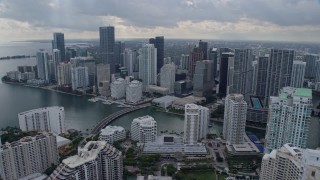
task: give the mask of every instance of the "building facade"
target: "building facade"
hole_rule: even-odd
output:
[[[269,106],[269,112],[266,135],[266,142],[265,146],[267,152],[271,152],[274,149],[278,149],[286,143],[290,143],[298,147],[306,148],[311,116],[312,106],[312,93],[311,89],[299,88],[286,87],[280,90],[279,96],[274,96],[270,97]]]
[[[110,64],[110,72],[111,74],[115,73],[115,59],[114,55],[115,39],[115,30],[113,26],[109,26],[105,27],[100,27],[99,30],[100,44],[100,48],[101,62],[104,64]]]
[[[155,142],[157,135],[157,123],[154,119],[153,117],[146,115],[148,116],[145,116],[133,119],[133,120],[131,124],[131,138],[136,141],[139,141],[139,143],[154,142]]]
[[[66,131],[65,124],[65,120],[64,107],[53,106],[51,107],[47,107],[36,109],[31,110],[19,113],[18,116],[20,129],[23,131],[47,131],[52,132],[56,134],[60,134],[65,132]]]
[[[169,63],[171,64],[166,64],[161,68],[160,75],[160,86],[163,87],[168,88],[169,90],[169,94],[173,94],[174,92],[175,74],[175,72],[176,68],[174,63]]]
[[[119,78],[117,79],[111,83],[111,97],[115,99],[121,99],[125,97],[126,89],[126,82],[123,78]]]
[[[127,85],[126,90],[126,101],[132,103],[136,103],[142,99],[142,83],[140,81],[134,80],[132,81]]]
[[[144,91],[148,91],[147,87],[150,85],[156,85],[157,83],[157,50],[154,46],[153,44],[148,44],[144,46],[139,50],[139,77],[142,81],[143,85],[143,89]]]
[[[79,88],[87,88],[89,85],[89,79],[88,68],[86,67],[73,67],[75,68],[71,68],[71,72],[72,86],[72,90],[75,90]]]
[[[37,52],[37,70],[38,78],[46,81],[49,81],[49,58],[48,60],[49,56],[48,54],[45,50],[41,49]]]
[[[72,80],[71,71],[71,64],[68,62],[64,62],[60,63],[57,67],[57,77],[58,85],[61,86],[71,85]]]
[[[200,96],[203,97],[210,97],[212,94],[212,90],[214,86],[214,82],[212,69],[213,63],[212,61],[208,60],[203,60],[201,61],[197,61],[196,63],[195,72],[193,78],[193,82],[194,86],[193,87],[194,95]]]
[[[209,109],[205,107],[199,106],[195,104],[186,104],[185,106],[185,110],[184,131],[184,143],[187,144],[197,144],[201,139],[205,139],[208,131],[208,127]]]
[[[306,62],[306,70],[305,77],[308,78],[314,79],[316,77],[317,69],[316,71],[316,66],[315,64],[318,59],[319,61],[319,55],[315,54],[305,54],[303,57],[303,61]]]
[[[246,122],[247,108],[247,104],[244,100],[244,98],[242,94],[228,94],[225,100],[224,118],[223,129],[223,137],[227,142],[229,144],[242,144],[244,141],[245,130]]]
[[[159,73],[164,63],[164,36],[158,36],[154,38],[150,38],[149,40],[149,44],[153,44],[156,49],[157,49],[156,60],[157,64],[156,62],[156,69],[157,69],[156,73]]]
[[[293,61],[293,67],[292,71],[290,87],[301,88],[303,87],[304,78],[305,76],[306,62],[300,61]]]
[[[65,50],[65,45],[64,34],[59,32],[55,32],[57,33],[53,33],[52,49],[58,49],[60,51],[59,56],[60,54],[59,60],[60,58],[60,62],[66,60],[65,53],[66,55]],[[59,63],[58,61],[57,63]]]
[[[103,129],[100,131],[100,135],[99,139],[103,141],[105,141],[110,144],[112,144],[117,141],[122,140],[126,138],[126,132],[124,128],[120,126],[114,126],[108,125],[110,126],[107,126]]]
[[[1,146],[0,147],[0,177],[4,180],[16,180],[35,173],[42,173],[48,168],[59,163],[59,157],[57,145],[56,138],[53,134],[47,133],[43,133],[35,136],[30,136],[24,137],[17,141],[11,143],[7,143]]]

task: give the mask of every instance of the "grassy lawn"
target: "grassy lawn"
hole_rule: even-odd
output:
[[[182,179],[191,180],[216,180],[214,172],[190,172],[182,174],[184,175],[184,178]]]
[[[178,173],[181,174],[181,175],[179,179],[188,180],[225,180],[225,176],[221,175],[217,175],[218,179],[216,179],[216,176],[214,171],[206,171],[198,172],[194,171],[192,172],[182,172]]]

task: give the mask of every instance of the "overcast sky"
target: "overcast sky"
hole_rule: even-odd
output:
[[[65,39],[78,38],[98,38],[98,26],[114,25],[116,29],[116,38],[148,38],[154,36],[162,35],[166,38],[216,39],[235,40],[266,40],[289,41],[309,41],[320,42],[320,0],[0,0],[0,41],[6,41],[36,39],[52,39],[52,32],[65,32]]]

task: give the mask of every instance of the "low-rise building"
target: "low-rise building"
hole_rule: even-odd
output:
[[[101,130],[100,135],[100,140],[106,141],[107,143],[112,144],[116,141],[122,140],[126,138],[126,132],[124,128],[120,126],[113,126],[109,125],[111,126],[106,126],[105,128]]]
[[[172,105],[173,108],[177,109],[184,110],[186,104],[201,104],[206,101],[206,98],[204,97],[199,97],[191,95],[192,96],[189,96],[175,100]]]
[[[171,106],[174,101],[178,99],[181,99],[174,96],[164,96],[162,97],[153,99],[152,103],[156,105],[166,109],[167,107]]]

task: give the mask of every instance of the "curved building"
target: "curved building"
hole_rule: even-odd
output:
[[[142,96],[142,83],[140,81],[135,80],[131,81],[127,86],[126,89],[126,101],[131,103],[135,103],[141,100]]]
[[[101,130],[100,135],[100,140],[106,141],[107,143],[112,144],[116,141],[122,140],[125,139],[126,136],[126,132],[124,128],[120,126],[108,126]]]
[[[132,121],[131,128],[131,136],[132,140],[138,141],[141,143],[151,142],[155,142],[156,141],[157,133],[157,123],[154,119],[153,117],[147,115],[147,116],[140,117],[136,118]]]
[[[126,81],[122,78],[118,78],[118,79],[112,82],[111,85],[111,97],[115,99],[120,99],[125,97],[125,93]]]
[[[18,116],[20,129],[23,131],[48,131],[52,132],[56,134],[60,134],[66,131],[65,126],[65,124],[64,119],[65,121],[64,107],[53,106],[51,107],[47,107],[36,109],[31,110],[19,113]]]

